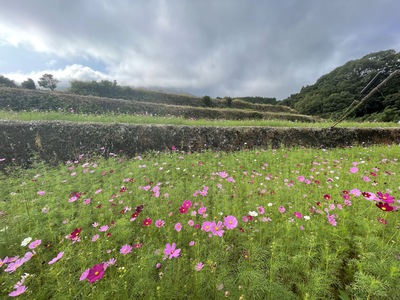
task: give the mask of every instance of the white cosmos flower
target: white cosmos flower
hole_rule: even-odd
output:
[[[249,211],[249,215],[254,217],[258,216],[258,213],[255,211]]]
[[[29,237],[25,238],[21,243],[21,246],[25,247],[26,246],[31,242],[32,238],[33,237]]]

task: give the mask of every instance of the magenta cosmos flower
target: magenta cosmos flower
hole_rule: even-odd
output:
[[[302,217],[302,214],[299,212],[294,212],[294,216],[299,219],[303,218]]]
[[[192,206],[192,202],[189,200],[185,200],[182,204],[182,206],[187,208],[187,209],[191,207]]]
[[[104,267],[103,263],[95,265],[89,270],[87,277],[85,278],[91,283],[92,283],[100,279],[104,276]]]
[[[394,197],[389,195],[388,193],[383,194],[383,193],[379,191],[378,190],[377,195],[380,201],[384,202],[388,204],[390,204],[394,202]]]
[[[230,215],[229,215],[224,218],[224,226],[229,230],[236,228],[236,227],[238,223],[237,219],[234,216]]]
[[[177,258],[180,254],[181,249],[176,249],[176,243],[172,243],[172,245],[171,245],[167,243],[166,246],[166,248],[164,250],[164,254],[170,257],[168,259]]]

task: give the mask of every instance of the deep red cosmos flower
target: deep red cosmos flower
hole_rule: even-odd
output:
[[[69,238],[72,240],[77,239],[82,230],[82,228],[77,228],[70,234]]]
[[[152,224],[152,220],[150,218],[146,218],[143,222],[142,224],[145,226],[150,226]]]
[[[188,212],[188,208],[184,206],[182,206],[179,208],[179,212],[182,214],[186,214]]]
[[[378,202],[377,204],[376,202],[376,206],[382,210],[385,211],[392,211],[396,208],[392,206],[391,206],[387,203],[382,202]]]

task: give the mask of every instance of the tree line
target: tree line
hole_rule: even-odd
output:
[[[58,85],[60,81],[53,76],[52,74],[47,74],[47,73],[42,75],[38,81],[38,85],[43,88],[49,89],[52,91],[57,88]],[[0,87],[3,86],[8,87],[15,88],[19,87],[17,83],[15,83],[15,81],[8,78],[2,75],[0,75]],[[20,86],[22,88],[27,89],[36,90],[36,85],[33,79],[29,78],[26,79],[28,80],[23,81]]]

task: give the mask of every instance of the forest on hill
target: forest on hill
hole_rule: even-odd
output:
[[[378,80],[374,85],[375,86],[381,82],[393,72],[400,69],[400,54],[393,50],[387,50],[369,54],[359,59],[350,61],[319,78],[315,84],[303,87],[299,93],[294,94],[283,100],[281,104],[286,105],[297,110],[300,114],[315,115],[330,119],[337,119],[351,107],[353,107],[362,100],[366,94],[360,94],[363,90],[378,73],[382,73]],[[386,84],[363,103],[349,115],[350,119],[387,122],[392,121],[398,122],[400,119],[400,76],[397,75],[385,83]]]

